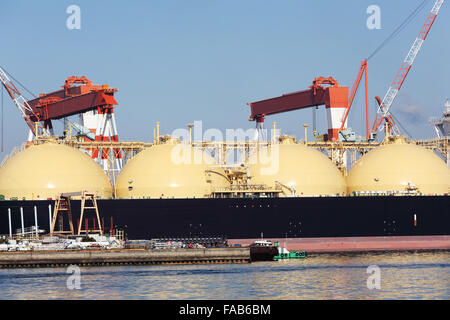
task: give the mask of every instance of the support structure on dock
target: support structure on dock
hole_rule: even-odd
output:
[[[81,195],[81,208],[80,221],[78,227],[78,235],[80,235],[84,213],[85,210],[88,209],[95,210],[98,224],[98,230],[95,230],[95,224],[94,226],[94,230],[90,230],[93,232],[99,232],[101,236],[102,234],[103,236],[103,231],[102,231],[99,213],[96,199],[96,195],[93,193],[89,193],[85,191],[83,191]],[[88,197],[92,202],[92,206],[86,206],[86,201]],[[88,226],[86,224],[86,230],[88,230]]]
[[[70,205],[70,195],[60,194],[56,200],[55,201],[55,206],[51,225],[50,236],[52,236],[56,234],[61,234],[68,233],[68,231],[64,231],[63,229],[63,225],[61,222],[60,225],[59,231],[55,231],[56,221],[57,223],[58,214],[60,214],[60,219],[63,219],[63,212],[66,211],[68,217],[70,229],[69,233],[74,234],[73,221],[72,217],[72,213]]]
[[[81,210],[79,222],[77,228],[77,234],[80,235],[81,231],[84,214],[84,210],[95,210],[97,220],[99,229],[89,230],[93,232],[99,232],[102,236],[104,231],[102,231],[99,212],[96,199],[96,195],[92,192],[84,191],[79,192],[63,193],[58,196],[55,202],[55,210],[53,216],[51,227],[50,235],[52,236],[55,234],[65,234],[69,233],[73,235],[75,234],[73,223],[72,212],[70,203],[71,197],[80,196],[81,198]],[[55,226],[57,221],[58,215],[63,213],[63,211],[66,211],[68,216],[70,231],[64,231],[61,222],[60,230],[55,232]],[[91,201],[93,206],[86,206],[86,200]],[[88,231],[88,226],[86,222],[86,231]],[[64,216],[60,215],[61,219]]]

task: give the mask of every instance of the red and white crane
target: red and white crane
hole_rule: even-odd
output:
[[[21,95],[19,91],[9,78],[6,72],[0,67],[0,79],[2,83],[30,129],[29,141],[35,136],[39,134],[39,128],[42,133],[47,132],[54,136],[53,131],[52,120],[56,120],[65,119],[70,116],[75,115],[81,115],[82,124],[72,123],[72,128],[79,132],[79,136],[84,136],[86,141],[105,142],[109,141],[118,142],[117,128],[114,116],[114,106],[118,104],[114,98],[115,88],[110,88],[106,85],[94,85],[90,80],[85,77],[68,77],[60,90],[45,94],[40,94],[39,97],[28,101]],[[93,159],[101,158],[105,168],[109,157],[109,147],[102,148],[94,147],[86,150]],[[122,156],[119,148],[113,148],[113,155],[116,165],[117,170],[122,169]],[[75,87],[74,84],[80,84]]]
[[[38,98],[28,101],[28,104],[43,121],[46,126],[51,128],[51,121],[65,118],[74,115],[81,115],[82,125],[78,124],[72,123],[72,127],[78,131],[82,131],[86,141],[92,140],[96,142],[106,142],[110,141],[115,142],[119,142],[114,113],[114,106],[118,104],[114,97],[115,92],[117,92],[117,88],[109,88],[108,85],[95,85],[87,78],[83,76],[79,77],[72,76],[67,78],[61,90],[56,91],[44,94],[40,94]],[[87,152],[90,154],[93,159],[101,158],[104,166],[106,168],[109,155],[109,148],[105,147],[100,152],[100,148],[88,148]],[[119,148],[113,148],[113,156],[118,170],[122,169],[122,156]]]
[[[399,130],[389,112],[389,110],[398,92],[404,83],[405,79],[411,68],[417,55],[431,28],[444,1],[445,0],[436,0],[423,26],[404,60],[391,85],[388,89],[383,99],[383,100],[377,98],[379,105],[377,112],[371,131],[372,138],[375,136],[378,130],[382,130],[381,125],[384,119],[389,127],[392,134],[400,134]]]
[[[260,131],[262,132],[265,116],[323,105],[326,105],[328,125],[327,139],[331,141],[335,141],[339,140],[339,132],[341,129],[341,120],[348,106],[348,87],[340,86],[338,82],[332,77],[319,77],[314,79],[312,84],[308,90],[299,91],[268,99],[247,103],[251,108],[250,121],[257,121],[257,127],[258,135],[261,136]],[[344,120],[344,129],[346,123]]]

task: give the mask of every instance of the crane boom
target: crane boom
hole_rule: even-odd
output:
[[[36,136],[38,132],[36,132],[37,129],[34,121],[30,118],[29,114],[35,117],[39,128],[43,129],[43,127],[37,120],[38,118],[31,107],[11,81],[4,70],[0,66],[0,80],[8,93],[21,114],[27,124],[34,135]]]
[[[354,82],[350,94],[348,104],[342,119],[341,122],[340,130],[344,130],[349,112],[353,102],[360,83],[362,78],[363,74],[365,75],[365,94],[366,116],[366,136],[369,140],[369,123],[368,100],[368,92],[367,69],[367,58],[361,62],[357,77]]]
[[[417,55],[431,28],[444,1],[445,0],[436,0],[423,26],[403,62],[392,83],[378,108],[376,116],[372,129],[372,133],[375,134],[378,129],[382,130],[381,124],[384,119],[389,116],[388,113],[391,106],[406,77],[412,66]],[[394,127],[394,134],[399,134],[398,128]]]

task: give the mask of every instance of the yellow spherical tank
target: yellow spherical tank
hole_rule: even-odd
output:
[[[308,196],[331,195],[342,195],[346,193],[346,186],[344,177],[338,169],[326,155],[314,149],[307,147],[302,144],[296,144],[292,137],[279,137],[279,143],[273,144],[267,148],[261,148],[259,152],[249,158],[249,163],[251,179],[251,184],[263,184],[272,188],[281,187],[284,196]]]
[[[112,197],[112,187],[110,181],[99,165],[86,154],[79,150],[71,147],[55,143],[48,142],[48,143],[37,145],[33,145],[20,152],[8,160],[0,169],[0,195],[3,195],[5,199],[9,199],[13,198],[31,200],[56,198],[59,193],[68,192],[79,192],[84,190],[96,193],[99,198],[108,198]]]
[[[229,182],[223,170],[215,165],[214,159],[200,150],[193,148],[187,144],[172,142],[155,145],[139,153],[126,164],[119,175],[116,182],[116,196],[122,198],[201,198],[210,196],[215,188],[220,188],[229,187]]]
[[[350,171],[347,177],[348,193],[363,193],[367,192],[390,193],[407,193],[438,194],[444,194],[449,192],[450,184],[450,170],[442,160],[431,151],[417,145],[407,143],[403,138],[395,138],[392,143],[385,144],[369,152],[358,160]]]

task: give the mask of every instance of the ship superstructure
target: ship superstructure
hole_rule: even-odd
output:
[[[450,103],[449,99],[447,99],[444,105],[445,109],[441,118],[432,118],[430,119],[430,123],[435,129],[436,134],[438,138],[449,138],[450,136]]]

